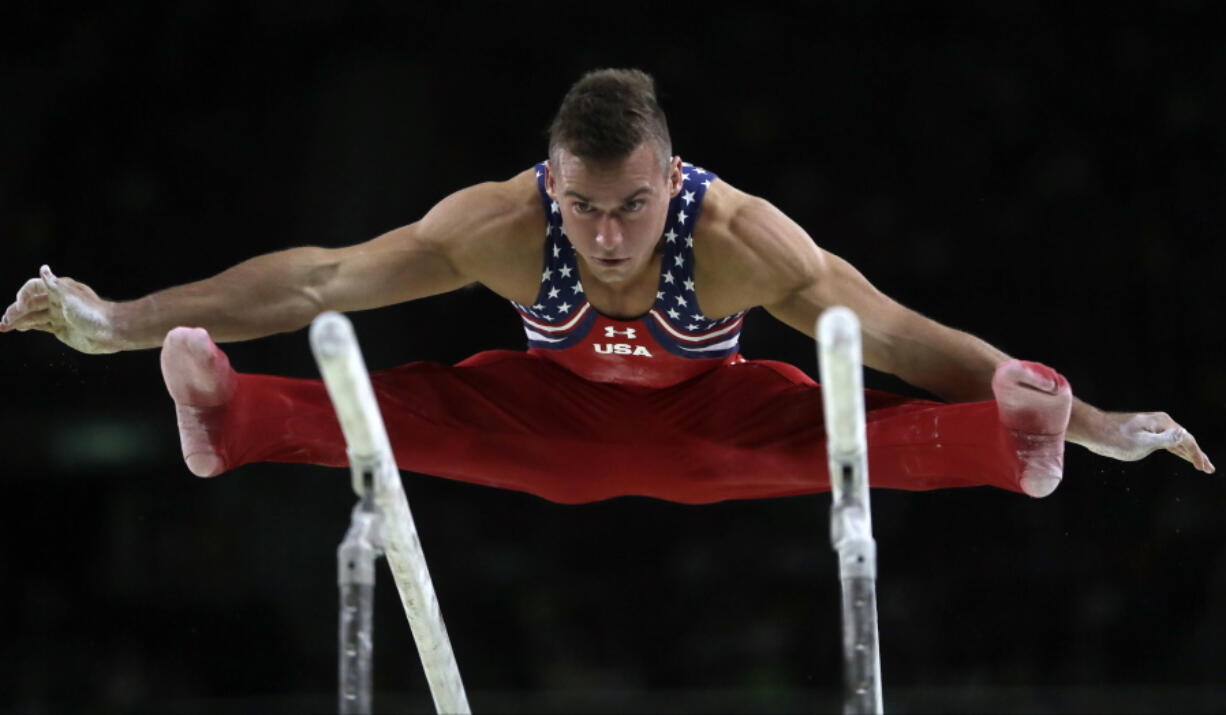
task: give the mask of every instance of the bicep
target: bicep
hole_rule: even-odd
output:
[[[772,316],[809,337],[815,337],[817,319],[826,308],[841,305],[851,308],[860,319],[863,337],[862,343],[864,363],[876,369],[892,373],[894,337],[913,314],[878,290],[858,271],[846,261],[818,247],[806,231],[784,213],[766,201],[755,197],[742,200],[729,223],[732,246],[747,247],[736,259],[740,275],[745,277],[748,304],[763,306]]]
[[[482,184],[459,191],[437,204],[419,221],[391,231],[364,243],[334,251],[329,269],[333,274],[321,283],[327,286],[326,305],[339,310],[364,310],[422,298],[458,289],[477,281],[481,272],[480,258],[491,236],[507,232],[513,217],[502,189],[493,184]]]
[[[322,304],[333,310],[356,311],[381,307],[455,290],[470,282],[456,268],[443,247],[423,230],[421,221],[391,231],[363,243],[332,250],[319,269],[320,274],[314,282],[320,288]]]

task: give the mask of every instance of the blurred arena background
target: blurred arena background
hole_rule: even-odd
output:
[[[586,69],[633,65],[655,74],[678,154],[775,203],[903,304],[1065,373],[1079,396],[1105,409],[1166,410],[1195,433],[1212,460],[1225,465],[1226,370],[1221,359],[1226,56],[1217,4],[1187,1],[1093,11],[1019,0],[995,4],[713,4],[416,3],[264,0],[239,4],[173,0],[159,3],[17,4],[0,12],[0,290],[13,294],[43,263],[118,300],[211,275],[247,257],[295,245],[348,245],[414,220],[442,196],[476,181],[503,179],[545,157],[544,132],[563,92]],[[76,354],[44,334],[0,335],[1,564],[9,621],[0,640],[0,709],[9,712],[307,712],[333,709],[336,674],[335,554],[354,500],[344,469],[255,464],[207,482],[187,474],[154,351],[98,357]],[[781,712],[837,709],[840,678],[839,591],[827,533],[828,495],[689,508],[635,497],[580,507],[426,477],[403,477],[475,712]],[[1042,502],[988,489],[923,493],[874,492],[886,709],[896,712],[1220,712],[1226,708],[1226,531],[1223,483],[1164,453],[1134,464],[1106,461],[1072,445],[1060,491]],[[523,347],[513,309],[480,287],[353,317],[372,370],[414,360],[456,361],[482,349]],[[376,710],[427,711],[429,698],[401,608],[384,571],[376,620]],[[226,347],[241,371],[315,376],[304,332]],[[746,323],[744,354],[816,369],[812,343],[759,313]],[[869,374],[870,387],[911,391],[885,375]]]

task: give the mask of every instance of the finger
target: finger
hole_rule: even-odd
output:
[[[1200,471],[1207,473],[1211,473],[1215,470],[1207,457],[1199,447],[1194,437],[1182,427],[1175,427],[1163,433],[1156,433],[1154,437],[1171,441],[1166,450],[1187,461]]]
[[[60,279],[54,275],[49,266],[43,265],[40,269],[40,277],[50,291],[57,292],[60,290]]]
[[[48,295],[44,292],[31,292],[19,297],[19,299],[13,306],[15,309],[26,312],[46,308],[48,304]]]
[[[15,330],[19,332],[25,332],[32,329],[47,330],[51,329],[52,320],[50,310],[42,310],[26,314],[17,320],[10,324],[6,331]]]
[[[17,293],[13,303],[6,310],[4,316],[6,320],[10,322],[19,314],[30,309],[36,309],[42,306],[47,294],[47,288],[41,277],[28,280]]]
[[[11,330],[15,324],[26,316],[34,312],[45,310],[50,306],[45,292],[35,294],[29,291],[23,291],[18,297],[18,301],[7,308],[0,320],[0,331]],[[33,279],[41,284],[39,279]]]
[[[1181,456],[1188,460],[1199,470],[1210,475],[1215,472],[1215,468],[1207,456],[1199,446],[1197,442],[1193,436],[1185,431],[1185,437],[1180,444]]]
[[[18,292],[15,299],[16,303],[31,297],[46,295],[47,290],[44,281],[40,278],[32,278],[27,281]]]
[[[24,290],[19,293],[16,301],[5,312],[5,316],[11,320],[24,313],[43,309],[48,306],[48,294],[40,279],[32,279],[39,285],[38,289]]]
[[[1196,458],[1195,453],[1186,442],[1182,442],[1167,450],[1171,453],[1193,464],[1199,470],[1202,466]]]

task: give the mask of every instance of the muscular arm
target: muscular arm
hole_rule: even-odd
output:
[[[456,269],[445,252],[431,242],[419,222],[403,226],[364,243],[337,249],[302,247],[263,255],[243,262],[211,278],[157,292],[139,300],[114,305],[113,320],[117,335],[127,349],[158,347],[168,330],[181,325],[204,327],[217,342],[241,341],[301,329],[324,310],[357,311],[390,305],[452,290],[469,283]]]
[[[66,278],[57,278],[45,268],[41,277],[28,282],[6,313],[0,331],[36,329],[51,332],[71,346],[89,353],[158,347],[168,331],[178,326],[204,327],[217,342],[246,340],[302,328],[323,310],[358,311],[412,300],[460,288],[484,273],[475,245],[489,245],[489,236],[508,232],[519,214],[505,183],[473,186],[444,199],[420,220],[360,244],[336,249],[300,247],[263,255],[243,262],[211,278],[163,290],[134,301],[117,303],[101,300],[88,286]]]
[[[716,221],[716,235],[722,233],[750,295],[740,296],[745,306],[760,305],[781,321],[813,338],[818,315],[829,306],[844,305],[855,311],[861,320],[865,363],[951,402],[992,399],[991,380],[995,367],[1010,356],[970,334],[944,326],[888,298],[846,261],[817,247],[805,231],[769,203],[726,186],[722,188],[724,222]],[[1107,457],[1136,460],[1157,449],[1167,449],[1209,473],[1214,468],[1190,434],[1164,413],[1107,413],[1075,398],[1066,439]]]
[[[379,288],[380,279],[393,262],[388,259],[371,278],[370,290],[361,290],[352,278],[361,272],[360,263],[379,262],[378,257],[391,251],[403,252],[411,244],[412,224],[358,246],[342,249],[300,247],[254,257],[210,278],[160,291],[138,300],[115,304],[111,313],[117,341],[126,350],[158,347],[168,330],[180,325],[204,327],[217,342],[241,341],[299,329],[324,310],[337,309],[343,296],[358,309],[394,302],[392,291]],[[444,266],[445,260],[426,259]]]
[[[787,276],[772,296],[768,295],[763,306],[777,319],[814,338],[816,320],[825,308],[839,304],[853,309],[861,321],[865,365],[894,375],[947,401],[972,401],[992,398],[990,383],[994,368],[1010,356],[973,335],[945,326],[894,301],[872,285],[858,270],[841,258],[817,247],[801,228],[768,203],[755,199],[737,220],[741,230],[753,228],[770,235],[762,255],[765,270]]]
[[[816,269],[810,277],[799,279],[799,284],[776,301],[764,306],[775,318],[813,337],[818,316],[827,307],[840,304],[851,308],[861,319],[865,363],[870,367],[897,376],[907,382],[951,402],[988,399],[992,397],[990,382],[996,366],[1009,359],[1008,355],[973,335],[947,327],[897,303],[871,285],[863,275],[842,258],[813,246]]]
[[[856,312],[861,322],[865,365],[898,377],[948,401],[991,399],[990,381],[995,367],[1009,356],[970,334],[949,328],[897,303],[876,288],[848,262],[818,247],[803,229],[767,201],[724,187],[721,197],[728,206],[722,232],[732,254],[729,269],[735,266],[742,303],[761,306],[782,322],[811,337],[815,337],[815,322],[825,308],[842,304]]]

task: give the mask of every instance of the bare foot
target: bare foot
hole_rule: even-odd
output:
[[[1019,486],[1028,496],[1044,498],[1056,490],[1062,477],[1065,436],[1071,412],[1072,392],[1067,380],[1051,368],[1038,363],[1013,360],[997,366],[992,382],[1001,421],[1011,431],[1023,468]]]
[[[203,329],[179,327],[171,331],[165,338],[161,355],[161,366],[165,382],[171,396],[175,402],[183,456],[190,471],[200,477],[214,476],[226,470],[225,458],[219,452],[213,436],[225,407],[235,393],[237,378],[228,359]]]

